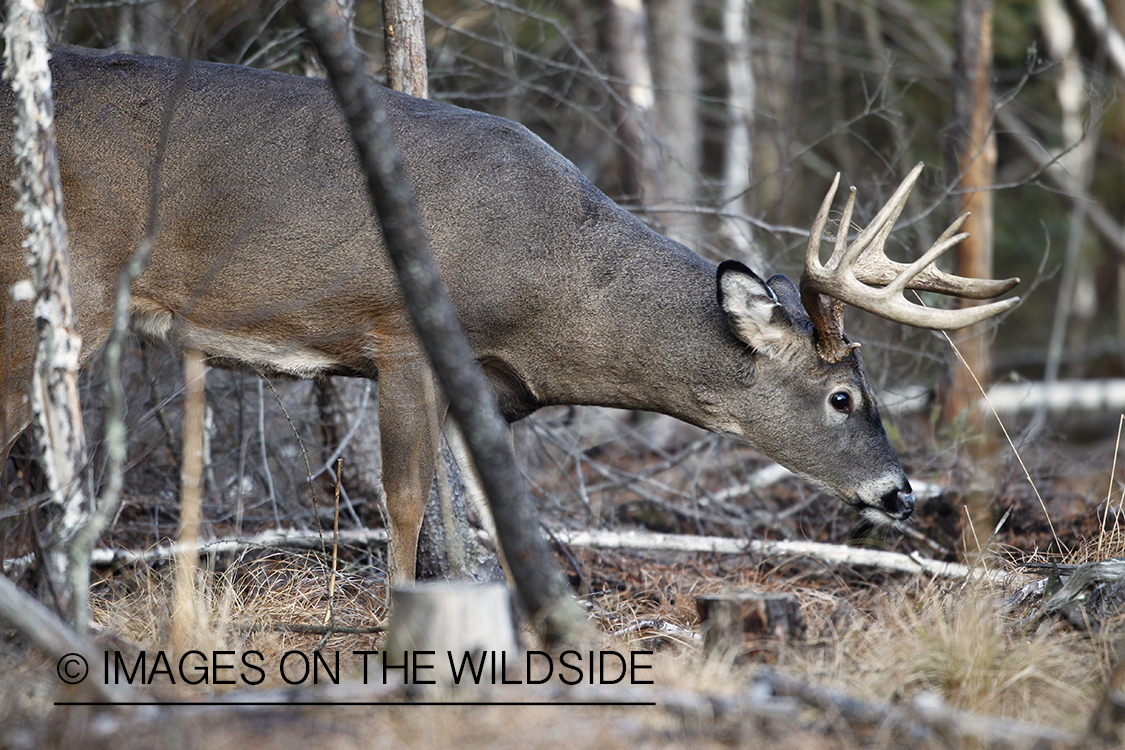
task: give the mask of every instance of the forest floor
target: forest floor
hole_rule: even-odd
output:
[[[135,564],[97,571],[93,602],[98,647],[124,656],[90,668],[99,678],[118,679],[144,652],[150,685],[130,675],[137,697],[179,705],[116,710],[56,703],[81,699],[60,682],[53,664],[12,631],[0,628],[0,748],[67,747],[287,748],[578,747],[805,748],[1092,747],[1087,731],[1117,673],[1124,595],[1104,579],[1064,608],[1048,613],[1042,604],[1085,563],[1125,556],[1119,448],[1112,434],[1090,441],[1044,440],[1019,452],[1025,468],[1006,450],[993,473],[999,531],[985,530],[989,551],[978,569],[998,574],[987,579],[939,578],[824,562],[810,557],[560,548],[558,556],[597,629],[588,649],[637,656],[648,669],[611,685],[563,683],[488,685],[472,690],[384,687],[373,659],[367,681],[358,652],[380,650],[388,597],[380,544],[344,547],[335,565],[325,552],[278,547],[211,557],[197,576],[197,602],[205,622],[187,641],[200,653],[185,671],[206,679],[187,686],[173,628],[174,570],[169,564]],[[848,508],[791,478],[729,498],[723,494],[769,464],[756,453],[683,428],[613,415],[612,419],[561,410],[518,432],[517,442],[548,528],[648,529],[672,534],[802,540],[886,549],[944,560],[956,560],[961,532],[958,488],[966,484],[953,441],[943,444],[924,423],[896,427],[891,436],[921,491],[917,516],[906,529],[873,530],[862,526]],[[705,651],[695,599],[702,595],[745,590],[792,595],[804,626],[800,634]],[[144,549],[160,540],[145,523],[155,512],[135,494],[106,545]],[[282,679],[281,661],[316,664],[316,651],[340,659],[338,677]],[[307,632],[326,622],[331,579],[335,633]],[[155,668],[157,654],[167,655],[167,673]],[[538,648],[525,632],[525,648]]]

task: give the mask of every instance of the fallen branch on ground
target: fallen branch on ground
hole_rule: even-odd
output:
[[[916,555],[908,555],[894,552],[802,541],[765,541],[718,537],[664,534],[646,531],[562,530],[555,534],[560,541],[568,545],[585,547],[721,554],[750,554],[766,556],[796,556],[809,557],[831,563],[920,574],[924,573],[939,577],[1007,582],[1013,575],[1006,572],[939,561]]]
[[[692,553],[757,555],[767,557],[807,557],[833,564],[863,567],[957,579],[985,580],[1000,583],[1009,583],[1016,574],[980,566],[972,567],[930,559],[917,554],[909,555],[888,551],[802,541],[769,541],[668,534],[636,530],[621,531],[603,530],[559,530],[553,534],[559,542],[568,546]],[[247,538],[222,538],[199,543],[198,551],[205,554],[237,553],[259,548],[316,548],[330,540],[316,531],[290,529],[266,531]],[[165,543],[143,550],[113,549],[94,549],[91,563],[104,567],[114,565],[172,559],[177,547],[176,543]],[[384,529],[339,531],[340,544],[359,545],[386,543],[388,536]],[[22,557],[4,561],[5,571],[21,562]]]
[[[195,545],[195,550],[204,554],[239,553],[255,549],[292,548],[317,548],[331,543],[331,536],[312,530],[282,529],[262,532],[250,537],[229,537],[202,541]],[[167,542],[142,550],[98,548],[91,552],[91,565],[102,567],[173,559],[178,548],[177,543]],[[339,530],[339,542],[343,545],[362,545],[388,542],[388,533],[383,529]],[[31,555],[4,560],[3,569],[6,574],[11,570],[26,567]]]
[[[85,679],[90,664],[100,663],[99,652],[93,644],[80,636],[54,613],[30,595],[22,591],[10,580],[0,576],[0,622],[7,622],[52,660],[56,660],[60,680],[74,686],[79,695],[85,695],[99,702],[118,703],[138,700],[138,695],[130,685],[111,684],[98,679]]]

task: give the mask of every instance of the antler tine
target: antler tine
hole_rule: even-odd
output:
[[[903,264],[890,259],[884,254],[864,253],[853,266],[854,275],[864,283],[870,285],[886,286],[906,273],[909,280],[905,287],[912,289],[940,293],[974,299],[990,299],[1006,292],[1018,285],[1021,280],[1017,277],[1000,280],[967,278],[946,273],[931,265],[924,264],[921,269],[908,273],[917,264]],[[931,256],[936,257],[968,236],[968,234],[955,234],[970,214],[966,213],[959,217],[944,231],[924,257],[929,257],[934,248],[942,246],[943,250]]]
[[[885,298],[868,301],[861,297],[850,299],[847,303],[861,308],[892,321],[920,328],[940,330],[955,330],[969,326],[1011,309],[1019,303],[1020,298],[1016,297],[973,307],[954,309],[932,308],[911,303],[901,296],[896,298]],[[860,284],[860,289],[871,289]]]
[[[882,255],[885,244],[893,227],[904,208],[914,185],[924,165],[920,162],[912,169],[895,190],[891,196],[865,229],[860,232],[841,264],[852,267],[860,257],[878,253]]]
[[[850,225],[855,203],[856,189],[853,185],[849,190],[849,195],[840,221],[832,254],[826,268],[833,269],[839,267],[846,257],[848,229]]]
[[[828,219],[828,215],[839,184],[841,174],[837,173],[816,215],[809,237],[806,254],[806,267],[813,265],[819,268],[823,269],[819,256],[819,248]]]
[[[891,320],[923,328],[954,329],[974,324],[1013,307],[1019,302],[1019,297],[975,307],[951,310],[931,308],[909,302],[902,295],[907,288],[981,299],[997,296],[1019,283],[1018,277],[1001,281],[966,278],[940,272],[932,265],[939,256],[969,235],[957,233],[967,216],[958,217],[919,259],[910,264],[898,263],[887,258],[884,251],[886,241],[905,204],[922,168],[920,163],[908,174],[867,228],[862,231],[851,246],[846,245],[846,235],[854,200],[854,187],[849,198],[828,268],[819,263],[818,247],[827,219],[827,208],[835,194],[838,175],[819,212],[811,235],[801,287],[807,309],[817,328],[821,351],[838,358],[846,345],[838,313],[844,303],[851,304]],[[829,305],[818,294],[833,298],[836,313],[830,326],[820,324]]]
[[[899,295],[908,287],[923,270],[929,267],[946,251],[968,237],[968,233],[962,233],[940,239],[931,246],[921,257],[909,264],[897,264],[902,266],[902,271],[889,283],[885,287],[888,294]],[[857,279],[864,283],[870,283],[856,274]],[[853,268],[853,273],[857,270]]]

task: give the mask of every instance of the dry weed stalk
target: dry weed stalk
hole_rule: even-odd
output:
[[[1122,429],[1125,425],[1125,413],[1119,417],[1118,430],[1114,448],[1105,504],[1105,510],[1100,522],[1095,559],[1100,560],[1121,555],[1125,549],[1121,524],[1121,514],[1125,512],[1125,490],[1123,490],[1114,515],[1112,529],[1107,531],[1106,522],[1112,506],[1114,485],[1117,467],[1117,455],[1121,448]]]
[[[981,394],[982,398],[995,419],[1021,468],[1039,503],[1049,527],[1057,548],[1062,551],[1064,548],[1058,537],[1055,527],[1045,503],[1020,453],[1003,422],[980,381],[948,333],[943,331],[943,335],[948,342],[959,361],[971,377]],[[982,549],[982,554],[988,550]]]
[[[198,581],[199,562],[198,545],[201,520],[201,494],[202,486],[205,394],[205,366],[201,352],[193,350],[185,353],[184,362],[185,385],[183,433],[184,449],[180,520],[175,567],[175,588],[172,623],[172,644],[179,654],[201,646],[201,637],[206,630]]]

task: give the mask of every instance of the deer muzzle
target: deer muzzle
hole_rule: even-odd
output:
[[[905,488],[892,490],[883,495],[881,499],[882,511],[891,521],[902,521],[907,519],[913,514],[915,507],[915,501],[912,489],[907,481]]]

